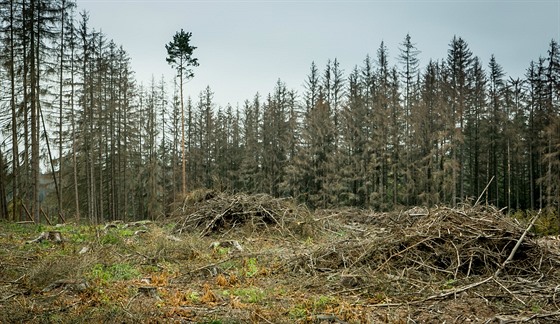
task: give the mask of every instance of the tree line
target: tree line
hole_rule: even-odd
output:
[[[267,193],[276,197],[291,196],[314,209],[347,206],[388,210],[403,206],[447,204],[453,205],[476,200],[510,210],[549,208],[560,211],[560,46],[553,39],[543,57],[529,63],[524,78],[509,78],[493,55],[486,65],[472,52],[464,39],[455,35],[450,42],[446,58],[420,65],[417,48],[408,34],[401,43],[394,63],[383,41],[375,53],[345,73],[336,58],[321,68],[312,62],[301,93],[290,89],[280,79],[266,96],[258,94],[237,106],[217,106],[210,87],[182,103],[180,80],[153,79],[146,85],[138,85],[126,50],[89,25],[88,13],[78,13],[74,0],[22,0],[0,2],[1,31],[0,102],[0,213],[4,219],[21,220],[31,216],[37,222],[46,208],[61,218],[73,217],[94,222],[116,219],[152,218],[167,214],[184,191],[207,188],[230,192]]]

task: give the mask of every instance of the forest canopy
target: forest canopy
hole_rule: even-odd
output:
[[[388,210],[403,206],[455,205],[479,199],[509,211],[545,208],[560,210],[560,48],[556,40],[550,40],[548,51],[529,63],[523,78],[510,78],[493,55],[488,62],[481,62],[463,37],[450,35],[448,50],[443,57],[420,63],[413,35],[404,35],[397,55],[392,58],[383,42],[350,71],[343,71],[336,57],[321,68],[312,62],[302,91],[292,90],[279,79],[268,95],[257,94],[239,106],[217,106],[210,87],[198,94],[188,94],[182,111],[177,80],[154,79],[146,85],[136,83],[127,50],[90,25],[87,12],[78,13],[74,0],[24,0],[0,2],[1,31],[0,102],[0,214],[4,219],[21,220],[29,216],[38,222],[41,212],[97,222],[108,220],[154,218],[168,213],[171,204],[181,193],[182,136],[184,140],[187,191],[205,188],[234,193],[265,193],[275,197],[291,196],[314,209],[347,206]],[[185,125],[183,133],[180,115],[184,115]]]

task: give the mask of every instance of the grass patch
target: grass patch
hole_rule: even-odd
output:
[[[90,278],[96,280],[100,281],[103,283],[107,283],[115,281],[126,280],[134,279],[140,277],[140,271],[133,266],[127,263],[119,263],[108,266],[99,263],[94,265],[89,275]]]
[[[236,296],[240,298],[242,302],[249,303],[261,303],[266,297],[266,293],[262,289],[254,287],[248,288],[239,288],[231,290],[224,290],[223,293],[224,296]]]

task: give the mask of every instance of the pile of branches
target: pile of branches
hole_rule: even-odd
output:
[[[293,200],[277,198],[264,194],[251,195],[218,193],[213,192],[198,196],[203,198],[195,199],[191,196],[187,196],[182,206],[175,211],[174,215],[178,220],[175,227],[175,232],[179,233],[188,232],[199,232],[201,237],[214,233],[226,233],[235,228],[245,227],[249,226],[252,230],[261,229],[273,229],[285,234],[310,234],[306,232],[311,226],[312,219],[308,210],[302,206],[297,205]]]
[[[380,222],[369,220],[376,214],[360,215],[368,222],[359,227],[354,217],[350,227],[330,224],[331,229],[367,228],[367,232],[359,235],[345,235],[345,239],[325,243],[310,251],[305,251],[285,261],[285,270],[320,278],[330,278],[330,283],[340,294],[378,300],[372,307],[397,307],[410,311],[411,306],[427,307],[426,314],[433,314],[433,310],[452,305],[452,301],[459,299],[466,304],[472,302],[476,305],[492,305],[495,300],[502,302],[500,312],[504,314],[522,314],[521,309],[530,310],[529,316],[496,315],[488,321],[504,323],[517,322],[545,322],[560,318],[560,285],[560,257],[541,243],[530,231],[540,213],[527,224],[521,224],[492,207],[478,207],[457,209],[439,208],[390,214],[383,214]],[[374,224],[380,223],[386,228],[380,232]],[[428,322],[441,321],[441,318],[424,318]],[[530,305],[539,305],[540,311],[533,311]],[[503,303],[504,299],[512,302]]]
[[[490,206],[464,209],[438,208],[418,217],[407,227],[394,229],[392,237],[379,247],[371,247],[368,251],[357,263],[366,265],[371,259],[384,261],[376,267],[376,271],[384,269],[409,269],[423,274],[451,276],[455,279],[468,277],[472,275],[489,275],[501,268],[523,234],[526,228]],[[528,236],[517,248],[509,265],[504,269],[505,273],[516,275],[525,275],[542,272],[545,251],[533,240]]]
[[[536,275],[546,272],[557,262],[544,250],[528,232],[524,240],[519,241],[527,228],[489,206],[463,209],[437,208],[421,213],[417,212],[401,213],[392,218],[401,220],[400,225],[396,222],[384,222],[387,227],[383,233],[369,227],[370,234],[364,233],[357,239],[347,239],[325,244],[305,255],[296,256],[289,264],[292,270],[304,271],[310,273],[330,271],[357,271],[365,268],[368,274],[383,273],[403,274],[414,280],[430,281],[436,279],[463,279],[472,276],[490,275],[503,270],[503,274],[523,276]],[[506,267],[503,266],[515,247],[516,249]]]

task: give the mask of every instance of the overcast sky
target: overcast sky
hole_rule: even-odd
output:
[[[280,78],[288,87],[301,93],[313,60],[323,70],[328,59],[338,58],[346,77],[356,65],[361,66],[367,54],[374,58],[382,40],[388,47],[391,65],[398,64],[399,47],[408,32],[421,53],[419,57],[422,69],[430,59],[440,60],[446,57],[449,45],[454,35],[462,37],[468,44],[474,55],[479,56],[487,68],[489,57],[493,54],[508,76],[523,77],[530,61],[546,55],[550,40],[560,40],[560,0],[509,0],[429,1],[419,0],[397,1],[354,0],[314,1],[280,0],[276,1],[226,0],[218,1],[158,0],[77,0],[78,11],[89,11],[91,27],[102,31],[128,52],[138,81],[148,85],[152,75],[159,80],[163,74],[169,81],[175,71],[165,62],[166,54],[165,46],[180,29],[193,33],[192,40],[200,66],[195,69],[195,77],[186,86],[187,95],[198,101],[200,91],[210,85],[217,105],[224,106],[228,103],[235,105],[253,97],[258,92],[263,96],[273,91],[276,81]]]

